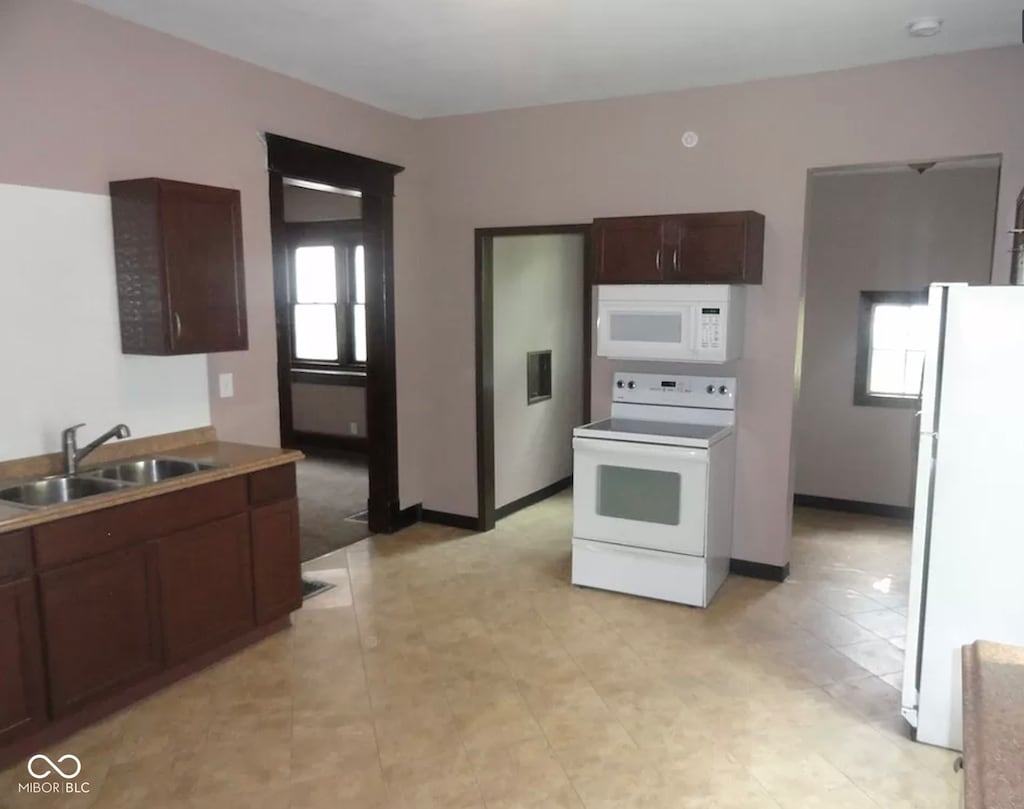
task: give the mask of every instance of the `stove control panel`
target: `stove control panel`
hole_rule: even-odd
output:
[[[698,407],[730,410],[735,409],[737,382],[736,377],[714,377],[679,375],[664,375],[641,373],[615,372],[613,380],[612,400],[616,402],[686,407]]]

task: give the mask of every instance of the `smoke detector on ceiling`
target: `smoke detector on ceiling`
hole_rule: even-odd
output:
[[[935,36],[941,32],[943,23],[942,18],[932,17],[923,17],[909,22],[907,26],[908,34],[912,37],[923,38]]]

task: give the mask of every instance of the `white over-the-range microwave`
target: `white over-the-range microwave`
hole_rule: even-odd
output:
[[[738,358],[742,353],[744,312],[744,289],[740,286],[651,284],[647,285],[602,285],[598,287],[597,314],[597,356],[618,359],[721,363]]]

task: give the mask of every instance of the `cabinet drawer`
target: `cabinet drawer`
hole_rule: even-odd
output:
[[[243,512],[247,509],[246,478],[239,476],[77,516],[41,525],[34,529],[34,546],[37,563],[40,568],[48,568],[87,558],[208,522],[232,514]]]
[[[30,535],[28,530],[0,534],[0,583],[24,577],[32,570]]]
[[[296,471],[293,462],[285,465],[279,466],[253,473],[249,477],[249,502],[253,506],[290,499],[296,497]]]

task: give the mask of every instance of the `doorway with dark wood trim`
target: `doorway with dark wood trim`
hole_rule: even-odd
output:
[[[292,384],[294,350],[292,292],[289,267],[289,234],[284,212],[285,179],[298,180],[312,188],[323,187],[356,191],[361,198],[362,263],[365,268],[365,332],[366,446],[369,481],[368,516],[370,532],[378,533],[395,531],[399,521],[399,508],[394,306],[393,233],[394,178],[403,167],[267,133],[267,149],[278,359],[278,382],[282,446],[298,445],[293,425]],[[344,443],[321,439],[325,445],[338,444]],[[316,373],[317,368],[307,367],[302,372]]]
[[[589,420],[590,407],[592,278],[591,273],[591,227],[590,223],[537,226],[486,228],[475,229],[475,327],[476,371],[477,481],[478,496],[476,529],[482,531],[492,530],[497,519],[553,493],[559,484],[542,489],[500,509],[495,507],[494,312],[494,239],[499,237],[577,234],[583,238],[583,281],[581,290],[583,319],[582,350],[582,405],[584,422]]]

